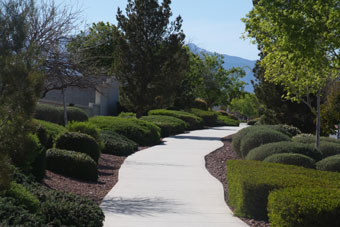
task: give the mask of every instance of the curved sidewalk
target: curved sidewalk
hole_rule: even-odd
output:
[[[101,207],[105,214],[105,227],[229,227],[238,227],[249,226],[235,217],[225,203],[223,188],[220,182],[212,176],[205,168],[205,156],[224,145],[219,139],[235,133],[243,127],[240,127],[219,127],[210,129],[194,131],[172,137],[165,138],[163,144],[146,149],[129,156],[125,161],[119,172],[119,181],[103,200]]]

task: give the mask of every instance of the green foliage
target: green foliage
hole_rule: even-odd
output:
[[[247,121],[247,125],[250,125],[251,126],[256,124],[259,120],[259,118],[255,118],[257,119],[254,119]]]
[[[158,126],[161,130],[161,136],[162,138],[167,137],[171,135],[175,135],[178,134],[183,133],[188,125],[187,123],[182,120],[178,118],[164,115],[152,115],[148,116],[145,116],[140,119],[152,123]]]
[[[255,160],[262,161],[266,159],[268,157],[275,154],[290,153],[292,153],[304,155],[309,157],[315,160],[316,161],[318,161],[322,159],[322,153],[312,145],[299,143],[295,142],[285,141],[282,142],[268,143],[255,148],[250,151],[247,155],[245,159],[248,160]]]
[[[331,142],[321,141],[320,144],[320,150],[322,153],[323,158],[325,158],[331,156],[340,154],[340,144]]]
[[[118,116],[118,117],[125,118],[136,118],[136,114],[131,112],[121,112]]]
[[[30,211],[28,212],[35,213],[39,208],[39,200],[33,195],[24,187],[21,185],[14,182],[11,182],[11,184],[10,189],[6,192],[6,196],[14,198],[18,203],[22,205]]]
[[[185,36],[181,28],[182,24],[182,19],[179,15],[174,21],[170,23],[170,18],[172,14],[170,6],[171,1],[165,0],[160,4],[157,0],[146,1],[140,0],[128,0],[125,15],[119,8],[117,12],[117,17],[118,25],[115,34],[114,71],[115,76],[120,83],[120,87],[121,101],[123,105],[136,112],[138,118],[151,109],[168,107],[173,104],[177,86],[180,84],[187,70],[187,66],[188,56],[186,50],[183,48]]]
[[[232,137],[232,144],[233,150],[240,156],[238,157],[242,157],[241,150],[241,142],[243,137],[249,132],[254,129],[252,127],[248,127],[240,130],[235,134]]]
[[[120,156],[127,156],[135,152],[138,148],[138,144],[127,138],[126,137],[112,131],[102,131],[101,134],[101,140],[102,140],[104,144],[104,148],[102,149],[102,153],[110,154]]]
[[[227,112],[223,110],[219,110],[217,111],[219,115],[225,116],[229,117],[234,120],[239,120],[239,118],[234,115]]]
[[[268,163],[255,161],[232,160],[227,162],[228,195],[229,193],[228,203],[235,209],[234,211],[236,215],[263,220],[267,220],[267,205],[269,193],[276,189],[280,189],[300,186],[313,188],[315,187],[332,188],[337,189],[340,185],[340,175],[336,173],[327,172],[304,168],[296,166],[273,163]]]
[[[305,155],[293,153],[282,153],[280,154],[275,154],[271,155],[263,160],[264,162],[277,163],[285,164],[290,165],[294,165],[303,167],[308,168],[315,168],[315,160]]]
[[[86,134],[75,132],[68,132],[63,134],[58,137],[55,144],[55,148],[63,149],[67,150],[74,151],[86,154],[89,156],[97,163],[100,156],[100,149],[98,144],[94,138]]]
[[[322,120],[323,124],[321,129],[322,129],[323,134],[329,135],[330,134],[335,134],[336,130],[335,125],[337,125],[340,121],[340,94],[339,92],[340,84],[339,82],[335,82],[330,85],[327,85],[330,87],[326,90],[330,90],[329,94],[327,94],[327,98],[326,102],[321,105],[321,112]]]
[[[296,136],[292,139],[296,142],[303,143],[309,143],[307,144],[315,143],[316,140],[314,135],[310,134],[301,134]],[[334,139],[336,138],[324,137],[320,137],[320,141],[323,142],[328,142],[340,144],[340,140]]]
[[[208,110],[208,105],[206,101],[204,99],[200,98],[195,98],[193,105],[193,107],[199,109],[204,110]]]
[[[316,167],[318,170],[329,171],[336,172],[340,172],[340,155],[338,154],[339,155],[335,155],[325,158],[322,160],[316,163]]]
[[[9,159],[8,156],[2,153],[0,153],[0,164],[1,162],[0,169],[0,195],[1,197],[1,193],[9,189],[10,185],[11,178],[11,174],[13,167],[11,164]]]
[[[32,172],[32,174],[38,182],[41,182],[45,176],[46,170],[46,150],[44,149],[40,149],[38,154],[36,156],[34,160],[31,165],[32,167],[31,174]]]
[[[199,129],[203,128],[203,119],[193,114],[183,111],[170,110],[162,109],[155,109],[157,110],[152,110],[148,112],[148,115],[163,115],[175,117],[180,119],[188,123],[188,127],[185,129],[189,130],[192,130]]]
[[[239,126],[239,120],[236,120],[228,116],[220,115],[218,115],[217,118],[217,125],[224,126]]]
[[[98,142],[99,142],[100,138],[100,129],[94,125],[89,122],[71,122],[65,127],[71,132],[77,132],[81,133],[86,134],[92,137]]]
[[[288,136],[284,134],[269,128],[260,127],[256,127],[249,131],[241,140],[240,150],[243,158],[247,155],[249,151],[264,144],[282,141],[291,141],[291,140]]]
[[[306,226],[310,227],[331,226],[338,226],[340,219],[340,199],[339,201],[340,194],[339,190],[331,189],[320,187],[314,188],[299,187],[295,188],[287,188],[271,192],[268,198],[268,216],[272,227],[295,227]]]
[[[34,120],[37,126],[37,135],[41,144],[47,149],[50,148],[52,148],[54,142],[59,135],[67,132],[67,129],[64,127],[54,123],[46,121],[40,120]]]
[[[141,146],[151,146],[157,144],[159,144],[160,140],[160,128],[153,124],[148,122],[137,119],[130,118],[126,119],[127,118],[111,117],[98,116],[89,119],[90,122],[98,127],[102,130],[106,130],[115,132],[120,134],[137,143]]]
[[[35,111],[34,117],[37,119],[46,121],[61,125],[64,125],[64,114],[63,107],[57,107],[52,105],[42,104],[38,104]],[[84,121],[88,121],[88,116],[85,111],[79,108],[75,107],[67,107],[67,114],[68,120],[69,122],[76,121],[82,122]]]
[[[52,148],[52,149],[47,150],[46,156],[47,162],[47,169],[60,174],[85,180],[89,180],[96,181],[98,177],[97,165],[95,161],[91,157],[86,154],[78,152],[66,150]]]
[[[203,119],[205,127],[206,126],[216,126],[217,122],[218,113],[214,111],[209,111],[193,108],[190,111],[190,112]]]
[[[248,118],[254,118],[259,116],[258,109],[260,105],[259,102],[254,94],[250,93],[246,93],[243,97],[234,98],[231,102],[230,107],[233,112],[237,112]]]

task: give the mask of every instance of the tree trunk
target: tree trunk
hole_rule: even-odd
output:
[[[63,100],[63,104],[64,116],[63,114],[64,118],[64,125],[66,126],[68,122],[67,115],[66,101],[65,96],[65,92],[63,87],[62,92]]]
[[[320,123],[321,119],[320,114],[320,101],[321,103],[320,98],[321,100],[320,95],[320,90],[317,95],[317,111],[316,128],[316,148],[319,149],[320,147]]]

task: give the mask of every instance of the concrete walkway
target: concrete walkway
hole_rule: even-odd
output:
[[[103,200],[101,207],[105,214],[105,227],[221,227],[237,227],[248,226],[243,222],[234,216],[225,203],[222,184],[206,170],[204,157],[211,152],[223,146],[220,138],[236,133],[242,126],[240,127],[221,127],[191,132],[164,139],[164,144],[152,147],[129,156],[121,167],[119,174],[119,181]]]

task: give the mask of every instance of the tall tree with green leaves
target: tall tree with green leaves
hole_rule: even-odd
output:
[[[267,81],[282,85],[286,92],[285,98],[295,101],[301,101],[305,103],[317,117],[316,120],[316,147],[320,146],[320,113],[321,91],[328,81],[332,80],[338,76],[340,59],[338,53],[340,46],[340,23],[337,22],[340,15],[340,6],[338,0],[294,0],[290,1],[282,0],[259,0],[254,2],[254,7],[243,20],[246,25],[246,29],[249,37],[254,38],[254,41],[259,44],[264,55],[260,65],[266,70],[264,76]],[[317,107],[315,110],[311,104],[310,94],[317,96]]]
[[[117,27],[114,66],[114,74],[120,83],[120,95],[122,104],[136,112],[138,118],[153,108],[159,108],[168,107],[172,105],[174,101],[176,88],[180,83],[186,72],[188,57],[186,50],[183,48],[185,35],[182,30],[182,19],[179,15],[174,21],[170,22],[170,18],[172,14],[170,6],[172,0],[165,0],[160,4],[155,0],[128,0],[126,8],[126,16],[118,7],[117,18],[118,23]]]

